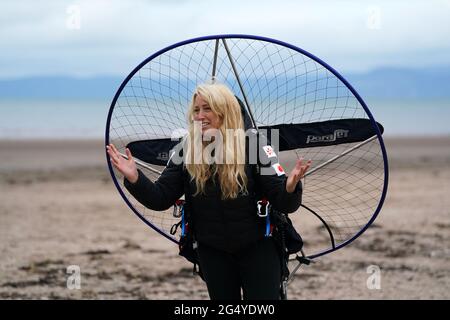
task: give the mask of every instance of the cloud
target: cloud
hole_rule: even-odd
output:
[[[365,70],[386,65],[422,67],[435,64],[450,64],[450,22],[448,18],[450,11],[450,1],[373,1],[363,4],[356,1],[296,1],[290,0],[268,1],[248,1],[232,0],[225,2],[200,0],[172,1],[137,1],[102,0],[56,1],[50,0],[37,2],[28,0],[5,2],[0,13],[0,39],[3,49],[0,53],[0,78],[36,75],[71,75],[126,74],[144,58],[162,48],[179,41],[204,35],[233,33],[252,34],[271,37],[294,44],[318,56],[340,70]],[[67,10],[78,7],[79,17],[76,10]],[[79,21],[79,29],[73,26]]]

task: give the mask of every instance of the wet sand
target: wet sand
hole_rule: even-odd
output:
[[[0,141],[0,299],[208,299],[206,288],[200,278],[192,276],[191,265],[177,255],[177,247],[141,222],[124,203],[113,184],[106,165],[102,141]],[[372,227],[346,248],[320,258],[312,265],[302,268],[289,288],[289,299],[450,299],[450,137],[434,138],[389,138],[386,142],[390,163],[389,191],[382,211]],[[81,289],[67,289],[67,268],[72,265],[79,265],[81,273]],[[369,289],[367,285],[371,264],[380,267],[380,289]]]

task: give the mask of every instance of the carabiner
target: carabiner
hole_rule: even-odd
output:
[[[261,200],[257,201],[257,213],[259,217],[267,217],[269,212],[269,205],[270,205],[268,201],[264,200]],[[265,207],[265,212],[263,213],[261,213],[261,209],[264,205]]]
[[[177,218],[181,217],[182,213],[183,206],[184,204],[184,200],[178,199],[173,206],[173,217]]]

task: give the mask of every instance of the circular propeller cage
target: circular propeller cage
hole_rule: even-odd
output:
[[[106,131],[106,144],[113,143],[121,153],[125,154],[125,146],[134,141],[170,138],[175,131],[187,128],[186,113],[196,85],[214,80],[227,85],[249,108],[258,127],[267,127],[283,124],[313,125],[328,121],[340,121],[348,119],[362,119],[370,133],[369,138],[358,141],[317,146],[304,146],[278,152],[279,160],[288,174],[299,157],[312,160],[311,172],[302,180],[303,186],[302,206],[289,216],[305,242],[304,250],[311,259],[341,248],[355,239],[373,222],[380,210],[386,194],[388,177],[387,157],[382,137],[382,128],[375,120],[361,97],[339,73],[322,61],[308,52],[284,42],[262,37],[242,35],[218,35],[187,40],[168,47],[152,55],[137,66],[123,82],[112,101],[108,116]],[[123,176],[107,161],[114,183],[128,206],[148,225],[172,241],[177,242],[179,234],[171,235],[170,228],[180,220],[173,216],[173,208],[165,211],[155,211],[145,208],[130,195],[123,185]],[[144,174],[154,182],[165,167],[149,164],[150,168],[140,167]],[[324,139],[333,140],[329,133],[324,133]]]

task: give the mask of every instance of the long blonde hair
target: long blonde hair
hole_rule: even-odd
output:
[[[247,191],[247,177],[245,173],[245,143],[244,124],[239,103],[234,95],[228,87],[222,84],[216,83],[198,85],[192,97],[187,115],[189,128],[189,134],[186,140],[185,166],[196,186],[197,190],[194,195],[205,194],[205,183],[212,177],[217,176],[220,186],[222,195],[222,199],[233,199],[237,197],[240,192],[246,195]],[[201,143],[201,148],[202,152],[201,157],[201,163],[194,163],[194,144],[200,141],[194,141],[194,109],[195,99],[199,94],[208,104],[214,114],[219,117],[220,121],[219,131],[223,140],[220,146],[223,150],[215,150],[216,153],[221,152],[225,156],[227,161],[211,164],[204,158],[204,153],[205,143]]]

